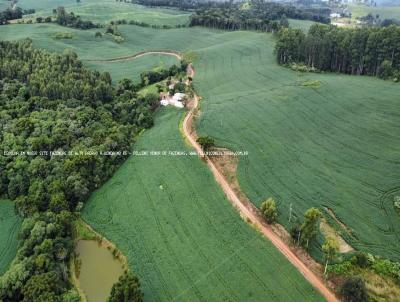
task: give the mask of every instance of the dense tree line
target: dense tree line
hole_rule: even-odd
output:
[[[182,60],[179,66],[175,64],[174,64],[169,68],[168,69],[162,68],[150,71],[142,72],[140,75],[141,81],[141,85],[144,86],[151,84],[153,84],[161,81],[169,77],[178,75],[181,72],[186,72],[187,67],[188,63],[183,60]]]
[[[299,30],[286,28],[281,30],[278,35],[278,40],[276,46],[276,51],[277,59],[280,64],[301,63],[313,68],[325,71],[330,71],[350,74],[378,76],[384,78],[388,78],[392,77],[397,78],[400,76],[400,27],[393,25],[386,27],[373,27],[354,29],[346,29],[333,26],[319,25],[317,24],[312,26],[307,34]]]
[[[208,5],[211,1],[187,0],[132,0],[132,3],[135,3],[146,6],[163,7],[171,7],[178,8],[181,10],[191,10],[196,9],[200,7]]]
[[[23,15],[28,14],[32,14],[36,11],[33,9],[24,10],[19,7],[15,7],[17,8],[8,8],[3,11],[0,11],[0,25],[2,25],[7,24],[9,20],[19,19],[22,18]]]
[[[196,1],[190,0],[137,0],[139,4],[151,6],[164,6],[175,7],[184,10],[196,10],[190,19],[190,26],[204,26],[229,30],[248,29],[268,31],[276,31],[280,26],[284,26],[288,24],[285,18],[304,19],[325,23],[330,23],[329,17],[330,9],[316,9],[314,8],[300,9],[293,6],[274,2],[267,2],[263,0],[251,0],[245,3],[241,2]]]
[[[113,87],[110,74],[87,70],[78,59],[76,54],[70,51],[60,54],[50,53],[33,48],[30,40],[14,43],[0,41],[0,150],[0,197],[16,200],[16,210],[24,219],[18,253],[8,272],[0,280],[0,301],[78,301],[68,282],[67,262],[72,249],[71,228],[75,213],[93,190],[100,186],[117,168],[127,156],[105,156],[106,152],[129,151],[136,135],[143,129],[153,124],[151,108],[155,106],[156,99],[137,97],[136,92],[140,85],[135,85],[126,78]],[[64,152],[71,151],[70,155],[60,156]]]
[[[288,27],[289,24],[286,18],[303,19],[307,19],[327,23],[331,22],[327,15],[298,9],[292,6],[269,2],[265,2],[262,0],[252,0],[245,4],[241,3],[210,3],[206,7],[204,4],[201,8],[197,9],[190,19],[190,26],[197,26],[197,25],[215,28],[231,30],[260,30],[270,32],[275,32],[281,27]]]
[[[96,24],[91,21],[82,20],[80,16],[76,15],[72,12],[68,13],[65,9],[64,7],[58,7],[55,11],[56,17],[55,22],[60,25],[62,26],[66,26],[81,29],[85,29],[98,28],[101,26],[98,24]]]

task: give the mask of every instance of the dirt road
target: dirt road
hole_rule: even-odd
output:
[[[331,292],[320,278],[316,275],[297,257],[286,243],[268,226],[260,215],[258,210],[253,204],[241,201],[222,174],[211,160],[206,156],[202,156],[205,160],[209,168],[212,172],[217,182],[222,188],[228,199],[244,219],[252,223],[263,234],[300,272],[325,298],[328,302],[339,302],[340,300]],[[198,109],[200,98],[196,93],[192,99],[191,109],[184,118],[183,125],[183,131],[186,138],[199,155],[203,153],[201,147],[196,141],[196,133],[193,129],[194,112]],[[182,57],[179,52],[169,51],[149,51],[139,53],[129,56],[105,60],[97,60],[97,62],[115,62],[135,59],[141,56],[152,54],[161,54],[174,56],[180,60]],[[188,64],[187,75],[193,78],[195,72],[192,64]]]
[[[271,241],[276,248],[286,257],[317,290],[324,296],[328,302],[340,301],[313,272],[297,257],[280,237],[272,231],[272,229],[265,223],[263,218],[258,213],[258,211],[253,204],[244,204],[235,193],[225,178],[215,165],[207,156],[203,156],[208,166],[212,172],[217,182],[221,187],[229,200],[238,211],[243,218],[251,222],[267,239]],[[202,154],[201,146],[196,141],[196,134],[192,130],[194,115],[194,111],[198,106],[200,98],[195,94],[194,99],[194,103],[191,110],[187,114],[184,120],[183,127],[184,135],[196,151],[200,154]],[[188,75],[192,77],[194,76],[194,70],[191,64],[188,68]]]
[[[145,51],[137,53],[132,55],[114,58],[110,59],[90,60],[86,60],[86,61],[91,62],[117,62],[133,60],[142,56],[156,54],[173,56],[180,60],[183,58],[179,52],[164,50],[156,50],[154,51]]]

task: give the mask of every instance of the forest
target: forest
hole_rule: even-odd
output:
[[[304,20],[309,20],[324,23],[330,23],[330,9],[313,9],[315,8],[300,9],[290,5],[285,5],[273,2],[267,2],[263,0],[253,0],[249,1],[244,4],[239,2],[216,2],[214,1],[202,2],[187,0],[182,1],[148,0],[138,0],[138,4],[152,6],[166,6],[175,7],[184,10],[195,10],[190,22],[191,27],[197,25],[230,30],[245,29],[272,31],[276,30],[279,23],[274,21],[282,19],[289,18]]]
[[[16,211],[24,218],[18,254],[7,273],[0,278],[0,301],[77,301],[72,298],[77,296],[68,281],[68,263],[73,247],[71,226],[83,203],[92,191],[100,186],[128,156],[101,156],[108,151],[130,151],[136,135],[143,129],[153,125],[152,108],[156,107],[154,98],[137,97],[135,89],[141,88],[127,79],[114,86],[108,72],[101,73],[84,68],[74,52],[66,51],[62,54],[51,53],[34,48],[30,39],[19,42],[0,42],[0,145],[4,152],[0,157],[0,197],[16,201]]]
[[[17,7],[14,9],[8,8],[2,11],[0,11],[0,25],[8,24],[6,23],[10,20],[22,18],[23,15],[27,14],[31,14],[35,12],[35,10],[34,9],[24,10],[19,7]]]
[[[351,29],[317,24],[312,26],[307,34],[299,30],[286,28],[281,30],[278,34],[277,44],[275,49],[278,62],[282,64],[301,63],[312,69],[358,75],[364,75],[377,76],[383,78],[394,78],[396,81],[400,76],[400,27],[395,25],[384,27],[370,27]]]

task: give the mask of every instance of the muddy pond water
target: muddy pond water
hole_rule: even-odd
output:
[[[79,240],[76,247],[76,251],[81,262],[80,273],[78,278],[80,287],[86,297],[88,302],[105,302],[109,296],[112,286],[123,273],[123,268],[121,262],[117,259],[115,259],[111,252],[105,247],[93,240]]]

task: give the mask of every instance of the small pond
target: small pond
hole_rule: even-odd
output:
[[[121,262],[117,259],[115,259],[111,252],[105,247],[93,240],[79,240],[76,247],[76,251],[81,262],[80,272],[78,280],[79,280],[80,287],[87,297],[88,302],[105,302],[109,296],[112,286],[123,273],[123,268]]]

